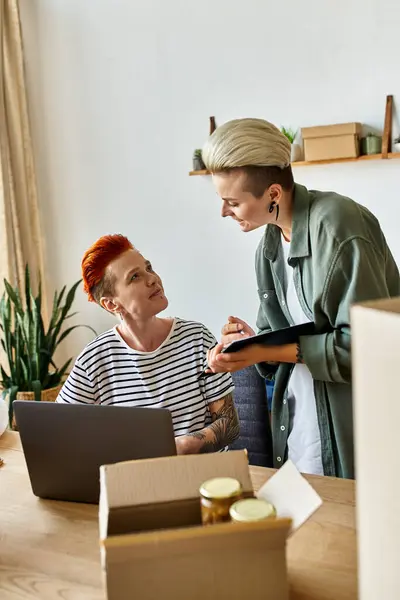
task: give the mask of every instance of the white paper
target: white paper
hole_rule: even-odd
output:
[[[292,519],[292,525],[291,534],[295,531],[308,520],[313,513],[322,505],[322,500],[314,489],[300,473],[295,466],[292,461],[288,460],[258,491],[257,496],[273,504],[279,517]]]

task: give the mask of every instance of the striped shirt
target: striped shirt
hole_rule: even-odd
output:
[[[211,423],[209,404],[224,397],[233,391],[232,377],[226,373],[198,379],[206,365],[207,350],[217,343],[215,338],[204,325],[175,318],[169,334],[162,344],[153,352],[143,352],[135,350],[128,346],[115,327],[96,338],[79,355],[71,372],[59,394],[56,402],[131,406],[169,409],[172,415],[174,430],[176,436],[198,431]]]

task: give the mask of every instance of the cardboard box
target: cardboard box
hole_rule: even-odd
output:
[[[304,128],[301,130],[304,146],[305,161],[309,161],[330,160],[344,158],[355,158],[359,156],[360,152],[360,147],[361,123],[348,123],[343,124]]]
[[[221,476],[234,477],[241,482],[245,495],[252,496],[253,492],[246,451],[233,451],[224,453],[193,455],[127,462],[101,467],[100,474],[101,489],[99,511],[100,537],[102,564],[108,600],[154,600],[158,598],[177,600],[219,600],[227,598],[231,600],[288,600],[288,582],[286,564],[286,542],[291,529],[292,519],[279,518],[258,523],[245,524],[227,523],[202,527],[199,493],[200,485],[209,478]],[[278,505],[281,494],[280,480],[284,486],[283,516],[290,516],[293,506],[300,509],[294,517],[298,526],[321,504],[320,498],[298,472],[291,472],[294,466],[286,465],[264,485],[259,494]]]
[[[351,311],[355,433],[358,549],[359,579],[359,600],[375,600],[379,598],[387,600],[397,600],[400,596],[400,572],[399,567],[400,545],[400,525],[399,508],[400,486],[399,480],[400,464],[400,452],[398,446],[400,415],[399,351],[400,345],[400,297],[368,303],[353,307]]]
[[[241,600],[249,596],[253,599],[288,600],[285,545],[291,522],[285,518],[248,525],[227,523],[202,527],[198,487],[207,479],[219,476],[230,476],[240,480],[246,495],[252,495],[252,487],[246,454],[243,450],[225,453],[173,457],[122,463],[101,467],[100,534],[102,546],[102,559],[108,600],[154,600],[158,598],[178,600],[220,600],[226,598]]]

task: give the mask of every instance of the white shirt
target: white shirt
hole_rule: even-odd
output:
[[[308,367],[304,364],[295,364],[288,385],[288,401],[291,426],[290,433],[288,437],[288,456],[302,473],[323,475],[320,433],[319,429],[314,391],[314,382]],[[310,320],[301,307],[294,284],[293,269],[288,263],[288,258],[290,250],[290,244],[281,235],[282,247],[285,259],[286,280],[285,284],[287,308],[295,325],[299,325]]]
[[[234,389],[230,374],[223,373],[199,379],[207,364],[207,350],[217,343],[215,338],[204,325],[175,318],[169,334],[162,344],[153,352],[140,352],[127,345],[115,327],[99,336],[82,351],[58,396],[57,402],[131,406],[170,409],[176,436],[198,431],[212,423],[209,404],[228,395]]]

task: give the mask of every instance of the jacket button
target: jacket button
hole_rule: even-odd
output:
[[[264,299],[267,299],[268,298],[268,294],[266,293],[264,293],[263,296]]]

